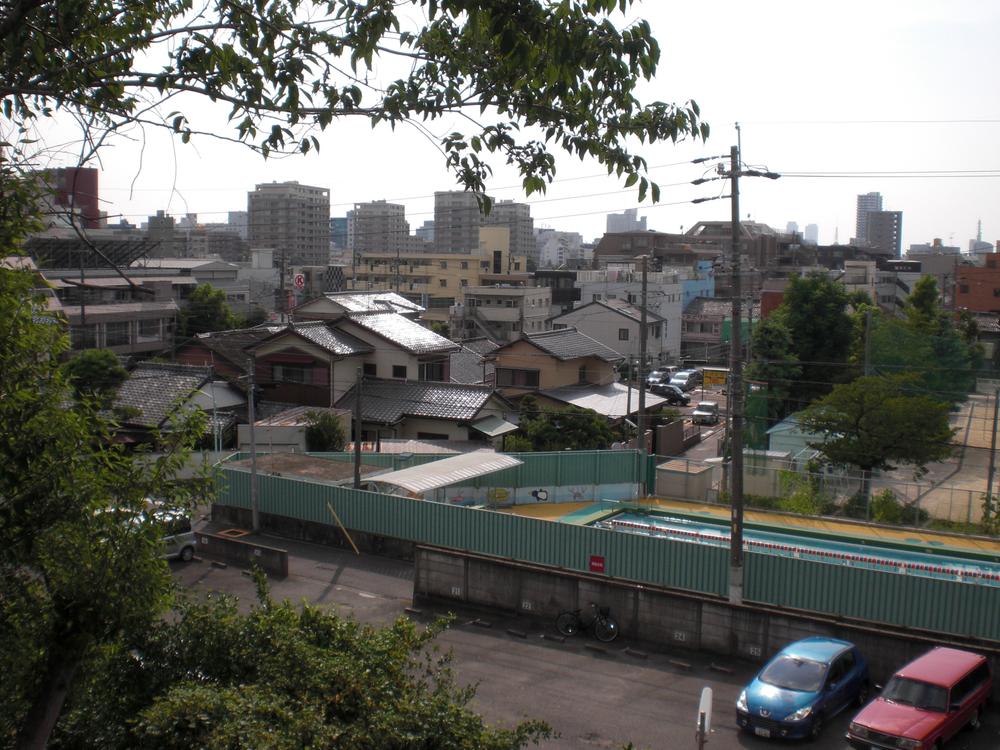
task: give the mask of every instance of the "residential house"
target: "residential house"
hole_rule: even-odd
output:
[[[450,380],[455,383],[478,384],[493,384],[495,380],[494,364],[485,358],[499,346],[485,337],[459,342],[461,349],[452,353],[450,357]]]
[[[362,440],[377,443],[381,438],[400,439],[472,441],[486,442],[499,441],[503,434],[516,430],[516,425],[506,421],[514,407],[487,385],[477,385],[364,378],[360,387],[356,385],[336,402],[336,407],[354,412],[359,398]]]
[[[523,335],[539,333],[549,329],[548,319],[551,305],[551,288],[502,284],[492,286],[470,287],[465,290],[464,305],[454,305],[450,322],[452,334],[457,338],[485,335],[494,340],[502,342],[513,341]]]
[[[249,369],[250,355],[247,349],[282,330],[284,326],[273,325],[250,328],[201,333],[179,344],[174,352],[174,360],[180,364],[195,365],[212,368],[215,375],[234,382],[248,373]]]
[[[643,311],[625,300],[617,299],[593,301],[551,320],[553,329],[573,327],[628,359],[638,361],[644,346],[647,361],[666,362],[679,355],[679,350],[670,353],[663,344],[668,322],[648,309],[645,313],[645,329],[643,329]]]
[[[696,298],[683,313],[683,327],[681,337],[681,356],[684,361],[717,364],[727,361],[732,327],[732,300],[721,298]],[[741,322],[742,342],[745,348],[752,327],[760,322],[760,303],[755,301],[752,305],[743,305]]]

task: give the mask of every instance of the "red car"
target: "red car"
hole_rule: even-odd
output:
[[[846,739],[855,750],[940,750],[944,743],[966,726],[976,729],[981,723],[982,712],[992,692],[993,680],[988,661],[981,655],[953,648],[936,647],[905,666],[894,674],[878,697],[861,710],[850,724]]]

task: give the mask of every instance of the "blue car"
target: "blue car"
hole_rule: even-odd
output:
[[[788,645],[772,658],[741,693],[737,702],[737,721],[740,728],[762,737],[791,738],[817,737],[826,721],[848,706],[865,704],[871,691],[867,664],[857,648],[847,641],[821,637],[811,637]]]

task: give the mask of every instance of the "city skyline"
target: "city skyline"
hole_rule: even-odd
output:
[[[662,49],[658,78],[642,87],[645,100],[697,101],[713,132],[707,143],[655,144],[640,149],[662,189],[661,203],[637,203],[635,190],[606,175],[599,164],[558,154],[558,176],[545,195],[524,196],[517,177],[499,160],[487,191],[497,199],[529,203],[535,226],[580,233],[588,242],[602,235],[607,215],[637,208],[651,230],[676,233],[700,221],[728,220],[728,199],[693,205],[691,199],[726,194],[725,183],[689,184],[728,158],[730,146],[740,141],[745,162],[783,174],[778,181],[747,179],[741,185],[741,216],[781,229],[790,221],[818,225],[821,244],[846,243],[854,233],[857,195],[880,192],[887,207],[904,214],[902,248],[940,238],[945,244],[966,247],[982,219],[984,240],[999,240],[1000,166],[995,145],[1000,119],[1000,94],[978,84],[980,71],[997,68],[1000,56],[985,33],[1000,24],[1000,7],[985,1],[842,3],[833,8],[774,1],[748,7],[731,0],[689,8],[640,2],[627,20],[647,17]],[[411,230],[433,216],[433,193],[455,188],[435,144],[412,128],[372,129],[366,121],[344,121],[319,134],[320,154],[263,160],[237,146],[203,136],[185,144],[148,127],[142,138],[119,139],[101,153],[101,194],[112,224],[118,214],[137,224],[160,209],[175,215],[195,213],[205,222],[224,222],[229,211],[246,210],[246,193],[259,183],[294,181],[331,190],[331,216],[344,216],[356,203],[378,200],[404,204]],[[208,118],[208,128],[221,133],[227,126],[219,112],[190,101],[172,101],[170,107]],[[64,122],[41,133],[47,144],[72,144],[73,133]],[[73,164],[71,145],[48,155],[50,167]],[[459,118],[434,123],[431,130],[437,138],[459,126]],[[694,166],[691,159],[716,155],[721,159]]]

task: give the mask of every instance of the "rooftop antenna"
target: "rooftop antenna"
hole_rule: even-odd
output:
[[[977,242],[982,242],[982,223],[980,218],[977,222]]]

